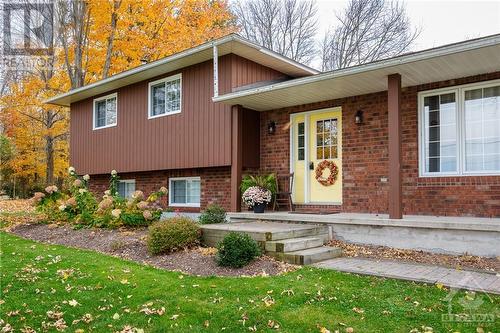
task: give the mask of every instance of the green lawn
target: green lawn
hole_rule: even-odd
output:
[[[1,302],[0,318],[14,327],[17,332],[26,325],[39,331],[43,324],[53,332],[56,321],[63,328],[61,317],[67,326],[66,332],[110,332],[121,331],[127,325],[138,328],[137,332],[221,332],[277,331],[284,332],[320,332],[323,327],[331,331],[345,332],[347,327],[352,327],[355,332],[408,332],[414,328],[423,331],[422,326],[432,327],[434,332],[476,332],[477,323],[470,326],[450,325],[442,322],[441,315],[448,312],[448,303],[443,300],[449,292],[434,286],[428,286],[400,281],[358,276],[317,269],[306,268],[278,277],[235,278],[193,277],[176,272],[164,271],[89,251],[32,242],[1,232]],[[498,317],[500,297],[481,295],[482,304],[473,313],[494,313]],[[453,298],[453,312],[462,313],[467,302],[479,299],[460,293]],[[498,321],[485,327],[485,331],[498,331]]]

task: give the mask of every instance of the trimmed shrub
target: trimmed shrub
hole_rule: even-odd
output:
[[[177,216],[163,221],[159,221],[153,224],[149,228],[149,234],[147,240],[147,246],[150,253],[154,255],[165,253],[169,253],[181,249],[191,247],[199,243],[201,233],[199,228],[195,221],[186,217]]]
[[[226,220],[226,212],[223,208],[216,204],[212,204],[208,206],[207,207],[200,216],[198,221],[202,224],[211,224],[224,223]]]
[[[246,234],[231,232],[225,236],[223,240],[217,245],[218,253],[216,259],[218,265],[236,268],[242,267],[246,265],[261,254],[260,249],[256,241]]]

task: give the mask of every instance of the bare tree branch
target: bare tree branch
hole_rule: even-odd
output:
[[[398,55],[408,51],[420,33],[419,29],[413,28],[407,15],[405,6],[396,0],[351,0],[344,11],[336,17],[340,23],[335,27],[330,29],[326,32],[322,42],[322,71],[348,67]]]
[[[263,46],[292,59],[307,64],[315,57],[315,51],[316,47],[315,38],[317,30],[317,11],[315,1],[287,0],[247,0],[245,1],[235,1],[232,6],[233,11],[241,30],[240,33],[245,37]]]
[[[62,0],[58,0],[55,4],[58,27],[58,35],[64,55],[66,70],[70,79],[72,89],[80,87],[85,83],[86,67],[88,55],[87,52],[89,40],[90,12],[89,7],[85,0],[76,0],[70,1]]]

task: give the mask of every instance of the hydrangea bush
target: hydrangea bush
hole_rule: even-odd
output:
[[[70,167],[68,171],[68,190],[64,192],[60,191],[55,185],[49,186],[45,189],[45,193],[36,192],[32,200],[33,204],[48,217],[48,222],[70,223],[78,227],[102,227],[113,228],[123,226],[145,226],[159,220],[162,212],[160,202],[161,198],[167,194],[167,189],[163,187],[146,197],[142,191],[136,191],[130,199],[122,198],[118,193],[118,185],[119,177],[115,169],[111,173],[109,188],[100,201],[95,196],[88,188],[89,174],[81,177],[77,175],[74,168]]]
[[[272,197],[272,195],[271,191],[261,187],[257,186],[253,186],[251,187],[250,187],[243,193],[242,198],[244,202],[248,207],[252,207],[258,204],[263,204],[263,203],[267,204],[271,201]]]

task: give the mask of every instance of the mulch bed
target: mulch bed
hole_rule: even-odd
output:
[[[207,276],[236,276],[275,275],[295,269],[295,266],[284,264],[266,256],[262,256],[243,268],[236,269],[216,266],[213,249],[201,248],[189,249],[165,255],[152,256],[148,253],[145,241],[147,229],[140,229],[130,230],[82,229],[76,230],[66,226],[39,224],[22,224],[13,228],[9,232],[25,238],[46,243],[63,245],[86,249],[90,249],[161,268],[171,270],[175,270],[194,275]]]
[[[396,260],[419,263],[444,266],[457,269],[466,269],[479,270],[497,273],[500,273],[500,258],[489,258],[477,256],[465,255],[452,255],[440,254],[417,250],[398,249],[382,246],[353,244],[344,242],[337,240],[331,240],[329,246],[336,246],[342,248],[344,256],[351,257],[358,257],[371,258],[383,260]]]

